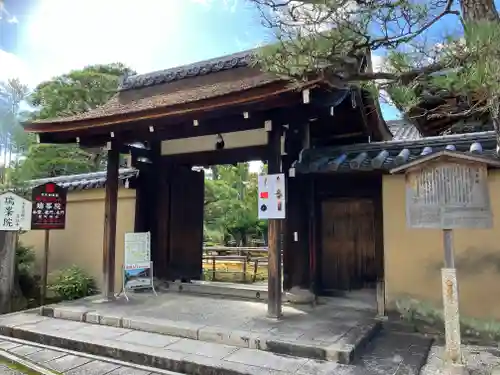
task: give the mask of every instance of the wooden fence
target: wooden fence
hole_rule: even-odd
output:
[[[258,275],[259,269],[265,268],[267,271],[268,261],[268,257],[261,254],[269,252],[267,247],[234,247],[212,246],[204,248],[203,263],[205,272],[210,276],[212,281],[217,281],[217,274],[223,273],[230,274],[241,274],[240,282],[255,282]],[[227,270],[220,270],[220,265],[226,266]],[[228,264],[236,266],[233,269],[229,269]]]

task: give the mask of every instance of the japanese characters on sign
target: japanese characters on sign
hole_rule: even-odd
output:
[[[258,215],[259,219],[285,219],[285,205],[286,201],[285,190],[285,174],[271,174],[267,175],[259,176],[258,181]]]
[[[30,216],[32,206],[31,202],[11,192],[0,194],[0,231],[10,231],[29,230],[31,225]]]
[[[408,173],[406,177],[407,184],[406,188],[407,192],[406,197],[407,223],[410,228],[436,228],[445,229],[468,228],[492,228],[492,217],[487,180],[487,166],[455,163],[441,163],[436,165],[427,166]]]
[[[31,229],[65,229],[66,208],[67,190],[64,188],[54,183],[50,182],[33,188],[32,193]]]

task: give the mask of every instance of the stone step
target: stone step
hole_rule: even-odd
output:
[[[207,342],[116,327],[93,325],[88,323],[49,318],[31,313],[19,313],[0,317],[0,334],[5,336],[93,355],[97,355],[138,365],[147,366],[188,375],[202,374],[219,375],[303,375],[320,374],[355,375],[368,373],[354,366],[325,361],[276,354],[260,350]]]
[[[72,375],[98,375],[102,374],[111,375],[181,375],[180,373],[168,371],[150,367],[136,365],[103,357],[63,349],[8,337],[0,336],[0,356],[13,363],[19,364],[37,374],[44,375],[55,375],[59,374]],[[0,368],[0,373],[3,373]]]
[[[338,362],[344,364],[349,364],[354,358],[357,352],[379,331],[381,324],[380,320],[368,318],[361,320],[359,324],[348,330],[338,341],[333,342],[301,338],[293,339],[285,334],[278,333],[274,334],[258,333],[250,331],[234,330],[185,321],[176,321],[146,317],[134,317],[112,316],[71,306],[54,306],[45,306],[41,311],[41,315],[64,320],[69,320],[152,333],[238,347],[259,350],[305,358]]]

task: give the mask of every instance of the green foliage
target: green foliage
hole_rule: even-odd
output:
[[[69,268],[58,272],[50,277],[49,289],[64,300],[73,300],[95,294],[97,291],[96,284],[93,278],[86,274],[83,270],[75,266]]]
[[[310,0],[291,2],[279,0],[249,0],[260,8],[264,23],[272,30],[277,40],[272,46],[262,48],[256,61],[263,69],[299,82],[311,78],[319,78],[334,87],[345,84],[362,85],[375,95],[394,104],[410,118],[414,116],[424,116],[428,119],[444,117],[457,120],[477,115],[484,120],[486,114],[492,118],[500,140],[500,86],[498,78],[500,74],[500,19],[493,0],[458,1],[459,7],[454,7],[455,3],[437,0],[417,1],[410,0],[357,2],[347,3],[342,0]],[[385,64],[376,67],[377,71],[359,69],[361,56],[373,52],[384,57]],[[455,27],[448,27],[445,35],[438,35],[430,29],[449,20],[457,20]],[[456,105],[441,102],[443,98],[456,98]],[[438,103],[434,108],[425,104]]]
[[[36,119],[46,119],[67,116],[87,111],[105,103],[116,93],[119,83],[120,78],[125,75],[130,75],[134,73],[132,70],[120,63],[115,63],[104,65],[92,65],[80,70],[74,70],[66,74],[56,77],[49,81],[45,82],[39,84],[29,98],[30,104],[38,110],[35,116]]]
[[[104,65],[92,65],[80,70],[75,70],[38,85],[35,89],[27,98],[29,104],[35,108],[35,112],[30,115],[31,120],[44,119],[62,117],[90,110],[106,103],[117,91],[120,79],[123,75],[129,75],[134,73],[121,63]],[[31,136],[22,140],[23,157],[15,166],[15,170],[11,172],[14,183],[36,178],[52,177],[60,175],[92,172],[102,170],[104,166],[102,154],[89,152],[80,148],[76,145],[61,145],[39,144],[35,142],[35,138]]]
[[[402,319],[413,326],[415,330],[424,333],[430,333],[439,336],[443,336],[444,332],[444,321],[442,308],[438,308],[432,304],[412,298],[405,297],[396,300],[396,309]],[[496,344],[500,338],[500,322],[491,320],[489,321],[472,318],[461,315],[460,320],[462,335],[462,341],[465,343],[477,343],[487,345]]]
[[[282,76],[290,77],[300,80],[317,74],[333,85],[338,84],[339,77],[344,77],[349,81],[356,81],[363,78],[359,70],[359,58],[369,50],[374,51],[380,49],[395,50],[418,37],[435,22],[445,15],[454,13],[451,9],[446,8],[444,3],[437,0],[418,2],[411,0],[358,2],[347,3],[343,0],[310,0],[291,2],[279,0],[250,0],[259,8],[263,17],[263,23],[272,30],[277,42],[270,46],[262,48],[256,62],[266,70]]]
[[[261,237],[266,229],[266,223],[258,220],[257,193],[257,175],[249,172],[248,163],[240,163],[234,166],[216,166],[211,168],[212,176],[205,181],[205,240],[214,243],[222,240],[226,241],[231,237],[239,246],[246,246],[248,238],[252,236]]]
[[[23,246],[22,244],[18,244],[16,251],[17,279],[18,278],[19,285],[22,295],[27,299],[34,299],[38,298],[39,290],[38,278],[35,271],[35,251],[30,247]]]

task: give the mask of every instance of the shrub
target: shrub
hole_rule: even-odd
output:
[[[88,296],[96,293],[97,289],[94,279],[88,275],[83,270],[76,266],[73,266],[69,268],[58,272],[50,277],[49,289],[64,300],[72,300]]]
[[[25,298],[30,299],[37,298],[39,293],[39,277],[36,276],[35,267],[35,251],[30,247],[24,246],[19,243],[16,249],[16,258],[17,276],[20,290]]]

